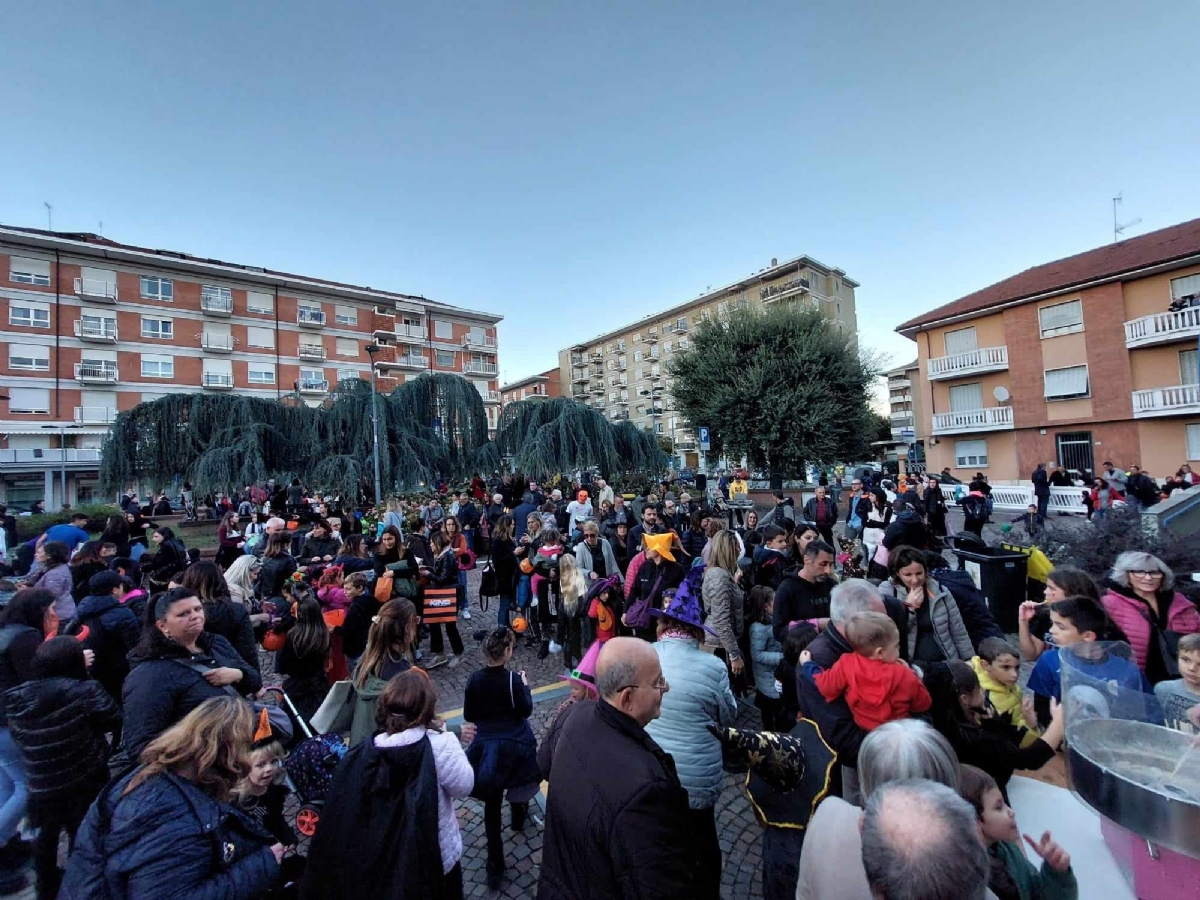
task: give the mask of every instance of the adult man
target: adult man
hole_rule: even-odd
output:
[[[647,503],[642,511],[642,522],[630,530],[627,539],[627,547],[628,555],[632,558],[639,550],[643,537],[647,534],[664,534],[667,530],[657,519],[657,511],[654,505]]]
[[[833,527],[838,518],[838,507],[834,499],[828,496],[826,487],[818,485],[815,492],[815,496],[805,503],[803,511],[805,520],[815,524],[826,543],[833,544]]]
[[[952,475],[950,467],[944,467],[940,475],[940,481],[944,484],[962,484],[961,480]]]
[[[894,546],[906,545],[925,550],[928,543],[928,531],[920,516],[910,503],[905,495],[898,494],[892,502],[893,517],[885,532],[882,543],[890,551]]]
[[[983,843],[974,809],[951,788],[928,780],[902,779],[877,787],[867,802],[862,823],[862,858],[868,884],[877,900],[983,900],[988,894],[989,857]]]
[[[834,558],[833,547],[821,540],[814,540],[805,548],[802,567],[794,573],[784,577],[776,592],[772,623],[772,629],[778,641],[784,641],[791,622],[828,618]]]
[[[861,477],[854,477],[851,482],[851,491],[847,502],[846,525],[844,531],[846,538],[852,540],[861,537],[864,524],[867,520],[872,507],[872,498],[865,492]]]
[[[686,522],[687,520],[681,517],[677,509],[675,501],[668,499],[663,502],[662,512],[659,519],[664,529],[678,533],[687,527]]]
[[[1140,469],[1139,465],[1132,465],[1127,479],[1128,495],[1138,506],[1152,506],[1159,501],[1159,488],[1152,478]]]
[[[468,547],[473,552],[478,552],[477,541],[478,529],[481,519],[481,514],[479,508],[473,501],[469,493],[465,491],[460,495],[458,512],[456,513],[460,526]]]
[[[127,655],[137,643],[141,634],[141,625],[135,612],[121,603],[132,582],[115,571],[101,571],[91,577],[88,583],[88,595],[83,598],[77,607],[74,619],[65,625],[63,633],[74,636],[87,635],[83,645],[96,655],[88,673],[119,703],[121,699],[123,682],[129,671]]]
[[[433,530],[439,528],[445,516],[444,511],[436,498],[430,498],[428,504],[421,512],[421,518],[423,522]]]
[[[794,508],[790,498],[786,498],[782,491],[776,491],[774,495],[775,505],[773,509],[763,517],[760,523],[760,527],[771,524],[783,527],[782,520],[789,519],[794,523],[796,519]]]
[[[86,526],[89,520],[89,515],[82,513],[72,515],[70,524],[63,523],[51,526],[45,533],[45,540],[62,542],[67,545],[72,554],[79,544],[86,542],[89,538]]]
[[[594,511],[586,490],[579,490],[575,498],[567,505],[568,529],[564,536],[571,539],[572,544],[577,543],[581,535],[581,526],[583,521],[592,517]]]
[[[1048,464],[1049,482],[1051,487],[1073,487],[1073,482],[1069,473],[1052,461]]]
[[[1100,476],[1108,486],[1110,491],[1115,490],[1124,495],[1127,489],[1127,477],[1125,472],[1115,469],[1112,461],[1105,461],[1103,464],[1103,471]]]
[[[264,552],[271,536],[286,529],[286,521],[279,517],[273,517],[264,522],[264,537],[255,543],[251,551],[257,558],[262,558]]]
[[[660,714],[663,694],[669,690],[653,646],[636,638],[616,637],[604,644],[596,663],[597,702],[576,704],[562,727],[551,766],[537,900],[606,900],[610,898],[695,897],[696,841],[690,826],[688,797],[677,776],[674,761],[645,731],[645,726]]]
[[[518,542],[526,534],[528,516],[537,510],[534,497],[531,491],[527,491],[523,496],[521,502],[512,512],[514,523],[514,541]]]
[[[597,507],[601,506],[606,500],[612,504],[615,500],[615,495],[612,487],[607,484],[604,478],[597,478],[595,484],[595,496]]]
[[[1039,462],[1031,477],[1036,503],[1036,522],[1038,527],[1044,526],[1050,497],[1050,488],[1049,475],[1045,464]]]

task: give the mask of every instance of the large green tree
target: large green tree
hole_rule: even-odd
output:
[[[686,351],[675,353],[668,366],[676,408],[690,425],[710,428],[711,453],[736,459],[745,456],[752,467],[786,475],[803,473],[805,463],[829,463],[866,458],[878,424],[869,406],[875,368],[858,348],[854,335],[846,332],[814,310],[791,304],[760,309],[740,310],[727,317],[708,318],[697,327]]]

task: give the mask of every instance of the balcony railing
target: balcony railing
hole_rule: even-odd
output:
[[[231,297],[227,297],[201,294],[201,307],[202,311],[215,315],[224,316],[228,316],[232,314],[233,308],[233,301]]]
[[[487,391],[481,391],[480,393],[484,403],[500,403],[500,391],[489,390]],[[525,399],[529,399],[541,395],[531,394]]]
[[[117,323],[115,319],[94,319],[90,320],[74,320],[74,334],[81,340],[115,343],[118,338]]]
[[[200,344],[202,348],[212,351],[219,352],[232,352],[235,344],[235,339],[230,335],[214,334],[205,332],[200,335]]]
[[[1200,385],[1188,384],[1132,392],[1133,417],[1138,418],[1183,415],[1192,415],[1200,413]]]
[[[589,362],[581,355],[575,354],[571,356],[571,366],[577,368],[585,368]]]
[[[328,392],[328,381],[324,379],[301,379],[297,384],[298,391],[302,394],[323,394]]]
[[[397,355],[395,362],[389,365],[397,367],[411,369],[429,369],[429,358],[425,356],[419,355],[406,354],[404,355]]]
[[[119,380],[118,371],[115,363],[106,364],[81,362],[74,364],[74,379],[81,382],[92,382],[115,383]]]
[[[497,344],[496,337],[487,335],[472,335],[469,333],[464,335],[460,343],[462,347],[466,348],[495,351]]]
[[[1145,316],[1124,323],[1127,348],[1131,348],[1190,339],[1194,340],[1200,336],[1200,307],[1194,307],[1172,312],[1167,312]]]
[[[688,324],[685,322],[680,321],[663,328],[666,333],[681,334],[688,332]]]
[[[324,360],[326,357],[326,352],[323,345],[305,344],[299,344],[298,354],[300,358],[310,360]]]
[[[901,378],[897,379],[889,379],[886,386],[890,389],[896,389],[911,388],[911,380],[906,378]]]
[[[323,327],[326,323],[326,314],[322,311],[304,307],[297,307],[297,324],[302,327],[314,327],[318,328]]]
[[[209,389],[226,390],[232,389],[234,385],[232,374],[210,373],[204,373],[202,376],[202,386]]]
[[[686,439],[676,439],[673,444],[675,451],[694,452],[697,450],[697,442],[691,438]]]
[[[595,351],[589,354],[588,358],[590,362],[599,364],[603,362],[603,353],[600,351]]]
[[[601,380],[597,380],[592,382],[588,392],[593,395],[597,395],[601,396],[605,394],[606,390],[605,386]]]
[[[809,280],[805,277],[798,277],[779,285],[771,286],[764,286],[760,288],[760,299],[764,304],[776,302],[810,290]]]
[[[929,359],[927,365],[928,378],[932,380],[945,379],[993,371],[1008,370],[1007,346],[994,347],[982,348],[951,355]]]
[[[934,435],[980,431],[1003,430],[1010,430],[1014,428],[1012,407],[1003,406],[936,414],[932,418],[932,431]]]
[[[494,376],[498,374],[498,364],[484,361],[467,359],[462,362],[462,372],[465,374],[473,374]]]
[[[111,424],[116,418],[117,410],[109,407],[74,407],[74,421],[78,424]]]
[[[83,278],[79,277],[74,279],[74,289],[77,296],[86,297],[90,299],[114,302],[118,301],[118,291],[116,283],[101,279]]]
[[[894,422],[901,421],[911,421],[913,416],[912,411],[898,411],[890,414],[890,420]]]
[[[585,384],[590,380],[591,376],[584,370],[576,370],[572,377],[572,383],[577,384]]]
[[[57,448],[9,448],[0,450],[0,463],[21,466],[25,468],[34,467],[47,463],[62,464],[80,463],[89,464],[99,463],[101,455],[100,449],[86,448],[68,448],[64,450]]]
[[[427,339],[427,330],[424,326],[411,324],[400,323],[395,326],[394,333],[397,341],[408,343],[424,343]]]

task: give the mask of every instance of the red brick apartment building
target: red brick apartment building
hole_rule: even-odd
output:
[[[501,399],[501,409],[509,403],[529,399],[556,397],[562,396],[561,379],[560,371],[557,367],[504,385],[499,388]]]
[[[1200,218],[1033,268],[916,317],[896,329],[917,343],[917,438],[924,442],[930,472],[948,466],[961,479],[983,470],[994,481],[1026,481],[1039,461],[1095,471],[1108,459],[1123,467],[1138,463],[1159,481],[1186,461],[1200,462],[1200,223]]]
[[[229,392],[275,398],[297,391],[309,403],[321,403],[332,385],[345,378],[370,378],[372,361],[365,348],[373,342],[381,348],[373,357],[380,390],[388,391],[409,377],[428,372],[452,372],[471,380],[482,396],[493,428],[499,413],[497,315],[460,308],[412,296],[167,251],[124,245],[90,233],[60,233],[0,225],[0,399],[0,498],[18,510],[41,498],[49,509],[94,498],[101,440],[118,412],[170,393]]]

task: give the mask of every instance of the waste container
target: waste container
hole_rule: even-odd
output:
[[[1024,553],[992,547],[976,547],[968,548],[956,546],[954,551],[959,561],[959,569],[967,571],[976,585],[986,598],[990,609],[1000,628],[1007,634],[1015,634],[1018,630],[1018,611],[1021,603],[1026,599],[1027,557]]]

